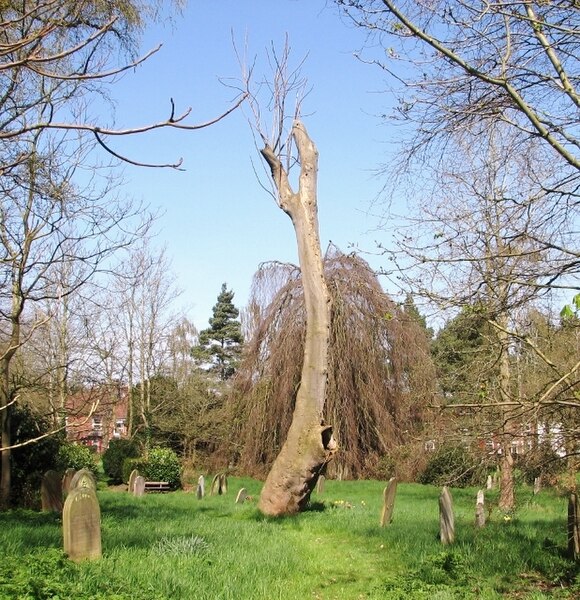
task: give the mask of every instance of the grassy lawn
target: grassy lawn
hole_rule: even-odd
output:
[[[519,489],[519,509],[507,520],[493,505],[495,496],[487,498],[492,513],[484,530],[474,529],[475,489],[452,490],[456,514],[456,544],[445,548],[438,542],[438,488],[413,484],[399,484],[392,525],[382,529],[378,526],[384,482],[326,482],[324,494],[313,496],[312,509],[296,517],[271,520],[260,515],[251,500],[239,506],[233,503],[238,489],[243,486],[257,499],[261,483],[249,479],[230,478],[228,495],[197,500],[194,493],[150,494],[138,499],[123,492],[98,491],[102,515],[103,559],[76,565],[63,557],[60,516],[26,511],[0,512],[0,599],[157,599],[338,599],[364,599],[565,598],[580,598],[577,567],[566,558],[566,499],[546,490],[534,498],[529,488]]]

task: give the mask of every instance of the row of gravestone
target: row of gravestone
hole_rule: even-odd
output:
[[[567,526],[568,554],[574,560],[580,560],[580,500],[574,492],[569,495]],[[439,500],[439,521],[440,529],[439,536],[443,545],[453,544],[455,537],[455,523],[452,497],[448,488],[444,485]],[[384,490],[383,497],[383,504],[380,521],[382,527],[392,522],[395,498],[397,487],[397,478],[391,478]],[[486,521],[484,491],[480,489],[477,494],[475,513],[475,525],[479,528],[484,527]]]

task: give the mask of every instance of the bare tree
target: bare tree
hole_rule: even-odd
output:
[[[299,107],[304,85],[298,70],[292,72],[289,67],[289,48],[287,44],[281,57],[272,52],[273,78],[265,84],[269,95],[267,100],[272,118],[272,127],[264,127],[257,96],[251,97],[255,128],[263,145],[261,153],[268,166],[274,188],[273,195],[278,205],[292,220],[296,236],[306,309],[306,332],[304,342],[304,362],[292,420],[286,440],[268,475],[260,496],[259,507],[262,512],[269,515],[292,514],[305,508],[320,473],[333,455],[336,445],[332,435],[332,427],[326,424],[323,418],[328,370],[328,347],[330,331],[330,300],[323,269],[318,227],[317,198],[318,151],[299,117]],[[288,173],[292,163],[299,166],[298,188],[294,191]],[[288,103],[297,98],[296,107],[288,135]]]

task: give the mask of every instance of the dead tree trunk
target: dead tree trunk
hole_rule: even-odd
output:
[[[331,458],[335,450],[335,444],[330,426],[324,424],[323,417],[327,377],[330,316],[330,298],[324,276],[318,227],[317,195],[318,152],[301,121],[294,121],[292,134],[299,155],[300,169],[298,191],[294,192],[278,155],[267,145],[261,152],[269,166],[278,195],[278,204],[291,218],[296,235],[306,311],[306,335],[301,380],[296,399],[292,422],[285,442],[268,475],[260,496],[259,509],[265,514],[273,516],[292,514],[302,510],[308,502],[321,471]]]

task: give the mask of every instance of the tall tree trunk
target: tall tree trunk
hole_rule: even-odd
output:
[[[508,353],[509,337],[505,330],[507,325],[506,319],[498,319],[503,327],[497,334],[500,343],[499,376],[500,413],[502,422],[502,455],[500,463],[500,495],[498,504],[500,509],[507,511],[512,510],[515,506],[513,457],[511,453],[513,436],[513,429],[514,425],[509,419],[507,403],[510,399],[511,372]]]
[[[295,230],[306,310],[306,333],[301,380],[296,399],[292,422],[285,442],[269,473],[261,493],[258,507],[265,514],[275,516],[295,513],[305,508],[321,471],[331,458],[336,446],[332,434],[332,428],[323,422],[323,413],[326,391],[330,318],[330,299],[324,275],[318,227],[317,197],[318,152],[301,121],[294,121],[292,135],[298,151],[300,162],[299,188],[297,193],[293,192],[286,172],[279,158],[268,145],[262,151],[262,155],[269,165],[274,183],[278,192],[279,206],[290,216]]]
[[[11,410],[10,401],[9,370],[9,362],[5,357],[0,363],[0,412],[1,434],[0,463],[1,467],[0,474],[0,510],[5,510],[9,507],[11,490],[11,433],[10,414]]]

